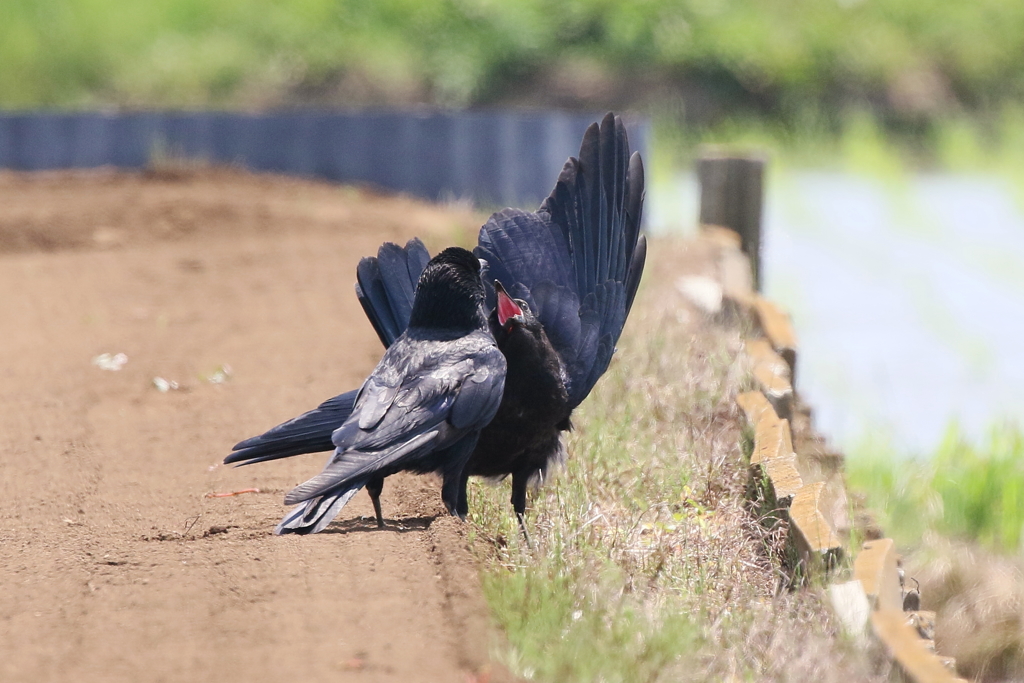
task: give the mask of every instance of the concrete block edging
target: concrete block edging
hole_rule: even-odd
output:
[[[732,304],[753,320],[756,336],[745,341],[743,357],[749,365],[757,389],[739,394],[735,399],[754,435],[750,459],[751,479],[764,484],[748,488],[755,494],[770,497],[776,513],[789,521],[789,543],[797,565],[791,568],[798,582],[816,574],[827,583],[831,602],[843,627],[858,639],[869,635],[909,682],[922,683],[951,683],[962,680],[956,676],[954,659],[937,655],[934,650],[934,613],[904,610],[904,590],[898,556],[892,538],[865,541],[852,559],[852,580],[837,583],[834,568],[842,562],[849,533],[835,527],[829,518],[830,498],[846,493],[831,491],[824,481],[814,481],[800,473],[814,470],[795,446],[791,423],[799,406],[794,381],[799,346],[789,317],[781,307],[753,291],[735,287],[736,277],[727,267],[719,270],[731,287],[723,287]],[[706,231],[721,252],[719,264],[735,264],[743,256],[738,245],[715,235],[721,229],[714,225]]]

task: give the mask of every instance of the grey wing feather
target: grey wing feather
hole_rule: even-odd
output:
[[[397,397],[401,386],[394,384],[388,384],[380,381],[381,377],[373,376],[365,382],[356,401],[353,413],[358,416],[357,425],[362,430],[369,430],[378,425]],[[340,427],[331,440],[338,446],[338,433],[345,434]]]
[[[463,384],[452,406],[449,422],[458,430],[472,430],[481,429],[490,423],[496,413],[503,394],[506,371],[506,361],[498,349],[494,346],[492,351],[485,356],[475,359],[475,372]]]
[[[429,455],[452,445],[468,432],[481,429],[492,419],[501,398],[506,363],[488,333],[479,332],[462,339],[463,343],[428,358],[405,350],[405,338],[400,338],[386,353],[378,367],[364,385],[351,416],[333,435],[336,453],[322,473],[292,490],[286,497],[286,503],[293,504],[346,489],[356,484],[360,487],[374,473],[389,473],[417,463],[426,471],[435,469]]]

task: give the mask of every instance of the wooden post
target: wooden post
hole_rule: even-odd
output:
[[[699,221],[703,225],[720,225],[734,230],[739,233],[743,250],[750,259],[756,289],[760,292],[762,279],[760,251],[762,214],[764,159],[756,156],[728,156],[711,150],[702,155],[698,162],[697,169],[701,192]]]

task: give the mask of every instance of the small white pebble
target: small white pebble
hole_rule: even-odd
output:
[[[161,377],[154,377],[152,381],[155,388],[162,393],[165,393],[171,390],[177,390],[179,387],[178,383],[172,380],[168,380]]]
[[[108,353],[104,353],[97,356],[92,359],[92,364],[103,370],[112,371],[119,371],[128,362],[128,357],[123,353],[118,353],[113,355]]]
[[[214,372],[207,376],[206,379],[209,383],[215,384],[219,384],[223,383],[229,379],[233,372],[231,366],[227,364],[223,364],[217,368]]]

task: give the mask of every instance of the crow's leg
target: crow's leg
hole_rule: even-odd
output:
[[[458,504],[457,505],[457,512],[459,517],[464,520],[467,518],[468,512],[468,490],[467,492],[469,473],[469,468],[465,467],[460,479]]]
[[[469,473],[464,460],[462,469],[450,467],[443,476],[442,483],[442,499],[448,512],[465,522],[468,511],[468,499],[466,491]]]
[[[464,521],[468,510],[466,488],[469,474],[466,466],[478,441],[479,431],[468,434],[439,454],[439,461],[446,463],[441,471],[442,477],[442,499],[448,512]]]
[[[365,487],[367,492],[370,496],[374,509],[378,528],[384,528],[384,524],[380,502],[380,497],[382,492],[384,481],[384,477],[374,477],[369,480]]]
[[[463,475],[463,481],[460,482],[458,500],[456,511],[465,516],[468,512],[468,493],[467,489],[468,483],[468,465]]]
[[[526,527],[525,521],[526,499],[527,488],[530,477],[531,471],[519,471],[512,474],[512,490],[511,503],[515,512],[520,528],[528,547],[532,548],[532,542]]]

